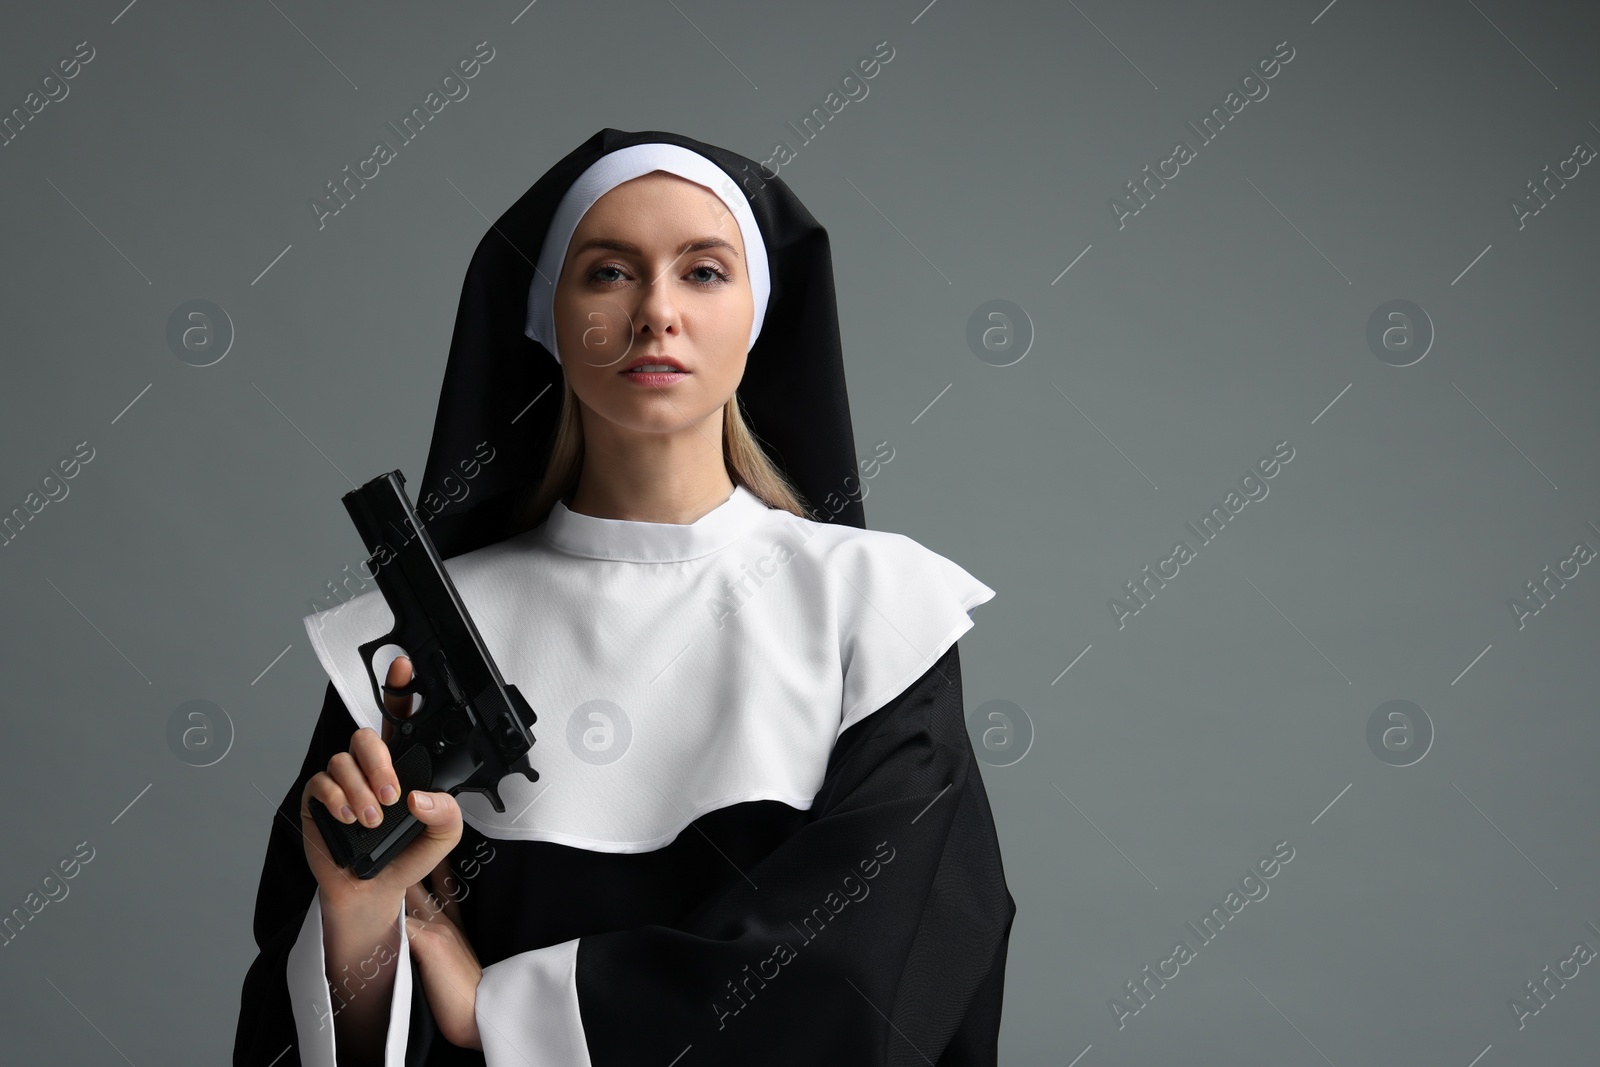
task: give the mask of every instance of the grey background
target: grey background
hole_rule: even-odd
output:
[[[1019,911],[1008,966],[1002,1062],[1020,1064],[1582,1063],[1600,1040],[1600,978],[1589,965],[1520,1030],[1507,1001],[1600,926],[1594,563],[1521,628],[1506,602],[1581,541],[1600,548],[1593,315],[1599,175],[1591,164],[1520,230],[1507,201],[1581,139],[1599,147],[1595,8],[1577,3],[962,3],[749,5],[731,2],[234,4],[112,1],[12,8],[0,38],[0,112],[13,108],[82,39],[98,54],[0,156],[5,283],[0,509],[8,511],[84,439],[96,456],[0,555],[7,762],[0,911],[11,910],[82,840],[95,857],[0,955],[0,1029],[7,1062],[216,1064],[229,1059],[268,822],[301,762],[325,684],[299,619],[360,548],[338,496],[394,466],[420,477],[463,271],[486,226],[554,161],[600,127],[672,129],[762,159],[881,40],[895,57],[780,174],[831,232],[859,453],[886,439],[897,454],[869,485],[869,523],[917,537],[999,591],[962,643],[968,708],[1007,699],[1025,710],[1036,736],[1023,760],[984,770]],[[1107,203],[1284,39],[1296,50],[1269,88],[1120,231]],[[1295,459],[1123,629],[1106,606],[1257,461],[1286,439]],[[320,232],[307,202],[485,39],[496,58]],[[1422,361],[1397,369],[1366,347],[1368,315],[1396,297],[1426,308],[1438,337]],[[167,316],[193,298],[224,307],[238,334],[225,359],[197,369],[167,348]],[[1023,307],[1036,333],[1025,359],[996,368],[966,347],[967,318],[991,298]],[[1368,717],[1395,698],[1418,703],[1437,732],[1425,759],[1395,768],[1367,746]],[[168,748],[168,719],[190,699],[221,706],[234,734],[220,762],[195,769]],[[1280,840],[1296,855],[1213,944],[1186,931]],[[1197,957],[1120,1030],[1107,1002],[1182,937]]]

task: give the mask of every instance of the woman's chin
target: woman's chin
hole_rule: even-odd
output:
[[[664,434],[679,432],[715,416],[721,410],[722,404],[707,404],[696,398],[680,394],[675,390],[650,390],[633,387],[628,390],[632,395],[615,400],[606,406],[603,417],[617,429],[627,433]]]

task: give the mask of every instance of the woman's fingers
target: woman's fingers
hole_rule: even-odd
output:
[[[393,770],[388,748],[371,727],[363,727],[352,736],[350,751],[335,754],[330,760],[327,770],[316,774],[308,783],[309,795],[317,797],[342,823],[358,822],[369,828],[378,826],[383,818],[381,807],[393,803],[399,796],[398,778]]]
[[[337,907],[346,903],[370,898],[369,883],[361,881],[336,863],[320,827],[310,813],[310,800],[315,799],[324,804],[337,820],[344,823],[355,822],[342,788],[325,772],[319,771],[309,779],[302,793],[301,812],[301,828],[307,862],[323,893],[323,901]]]
[[[348,823],[354,821],[354,810],[350,805],[341,787],[325,771],[319,771],[309,779],[303,792],[301,810],[302,820],[310,819],[309,800],[315,799],[321,802],[339,821]]]
[[[386,675],[385,686],[400,687],[408,685],[412,681],[413,671],[410,659],[405,656],[400,656],[391,662]],[[394,694],[384,692],[384,705],[390,714],[400,718],[409,717],[413,711],[413,706],[416,702],[414,695]]]
[[[333,754],[325,771],[319,771],[309,779],[302,796],[302,824],[306,831],[308,858],[314,850],[318,855],[311,861],[320,886],[335,885],[337,894],[352,900],[404,894],[425,875],[439,869],[441,879],[449,874],[445,858],[459,841],[463,830],[461,810],[449,792],[403,791],[386,741],[391,723],[385,717],[382,733],[365,726],[352,735],[348,751]],[[347,885],[338,885],[335,865],[311,835],[317,828],[309,813],[309,800],[315,798],[325,805],[339,822],[373,828],[383,824],[385,808],[404,801],[407,812],[423,825],[421,832],[373,878],[356,883],[347,872],[338,872]],[[412,664],[407,656],[398,656],[388,667],[385,686],[404,687],[413,680]],[[409,696],[383,693],[386,712],[402,719],[410,714],[415,701]],[[445,898],[434,903],[434,909],[448,908],[453,902]]]
[[[352,738],[349,748],[350,755],[354,758],[367,785],[382,805],[389,806],[400,798],[400,786],[397,775],[393,768],[391,754],[388,747],[378,734],[370,728],[362,727]]]
[[[370,828],[378,826],[382,821],[379,799],[356,757],[349,752],[336,753],[330,760],[326,774],[341,790],[345,801],[357,816],[362,825]],[[368,734],[377,744],[382,745],[375,732],[364,727],[352,740],[352,746],[356,745],[362,733]],[[329,808],[337,813],[339,808]]]
[[[403,686],[410,683],[412,676],[412,667],[408,656],[399,656],[391,663],[386,674],[385,686]],[[388,714],[403,718],[412,715],[417,701],[407,696],[383,692],[383,701]],[[393,735],[394,723],[386,716],[381,723],[381,739],[386,742]]]

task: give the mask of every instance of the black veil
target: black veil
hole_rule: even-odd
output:
[[[843,364],[828,234],[782,180],[745,156],[678,134],[605,128],[563,157],[496,220],[475,249],[463,284],[427,460],[416,504],[443,559],[471,551],[520,532],[512,527],[520,503],[539,485],[552,448],[563,394],[561,367],[545,346],[525,335],[529,291],[548,224],[568,187],[598,158],[631,145],[655,142],[677,145],[705,156],[726,173],[745,195],[767,249],[771,289],[763,324],[737,391],[748,425],[768,455],[799,493],[811,519],[866,528],[863,504],[851,491],[858,474]],[[494,450],[492,461],[473,467],[482,441]]]

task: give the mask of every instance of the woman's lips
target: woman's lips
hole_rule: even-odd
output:
[[[667,372],[653,371],[649,372],[641,371],[624,371],[621,375],[640,385],[654,387],[669,386],[689,376],[689,371],[671,371]]]

